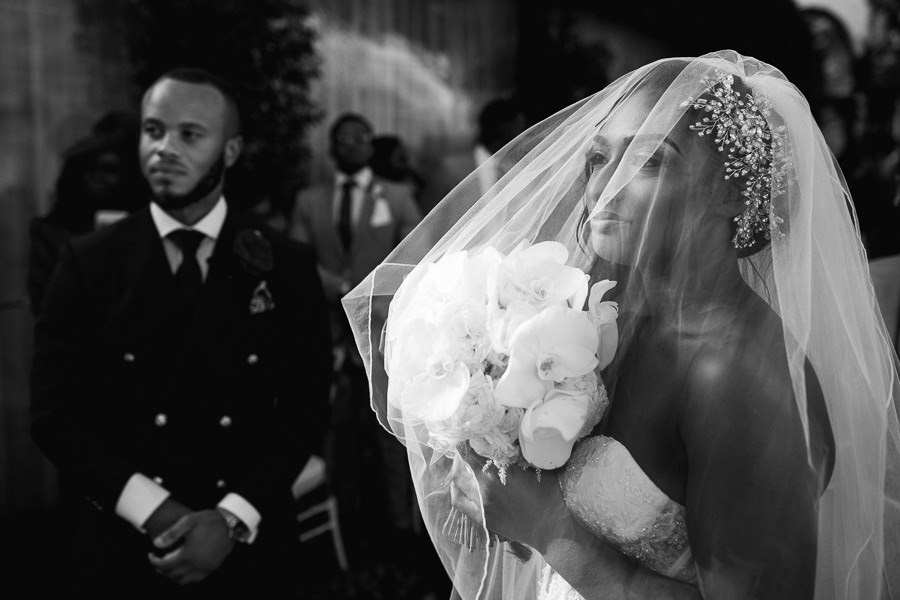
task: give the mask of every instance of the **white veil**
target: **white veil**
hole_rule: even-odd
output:
[[[774,67],[729,50],[698,57],[661,60],[633,71],[602,90],[530,128],[495,155],[492,162],[512,166],[492,188],[481,195],[476,171],[454,189],[377,269],[343,299],[369,378],[372,407],[382,425],[406,445],[421,512],[435,546],[461,598],[534,598],[542,561],[536,553],[526,562],[516,557],[506,543],[487,543],[487,530],[467,543],[448,533],[451,518],[449,489],[453,458],[433,449],[421,427],[389,399],[384,353],[407,316],[409,297],[428,264],[449,253],[491,246],[506,254],[522,242],[559,241],[569,250],[568,263],[592,274],[620,281],[615,290],[621,313],[621,348],[629,347],[631,315],[647,312],[639,265],[644,261],[659,260],[657,246],[663,238],[670,250],[665,293],[675,307],[695,294],[692,268],[702,269],[704,257],[695,253],[697,225],[660,204],[649,209],[666,223],[665,231],[647,228],[631,253],[630,267],[598,260],[585,237],[585,218],[595,214],[631,183],[638,180],[649,155],[659,148],[632,143],[595,206],[585,205],[586,163],[595,130],[637,90],[651,87],[655,98],[641,129],[666,134],[685,119],[698,120],[702,115],[691,102],[707,93],[711,82],[730,74],[763,105],[768,128],[779,140],[780,175],[772,183],[771,240],[755,234],[750,248],[722,247],[721,252],[733,252],[747,285],[780,317],[787,371],[811,462],[816,438],[808,418],[809,365],[818,380],[834,440],[834,467],[819,499],[815,586],[817,599],[848,598],[857,599],[900,598],[900,436],[895,403],[898,397],[897,358],[880,316],[847,187],[802,94]],[[604,374],[614,404],[617,372],[629,366],[618,359]],[[781,508],[777,497],[757,512],[761,522]],[[685,189],[695,193],[706,180]],[[727,147],[716,160],[727,161]]]

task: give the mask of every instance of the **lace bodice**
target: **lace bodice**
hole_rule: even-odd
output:
[[[564,497],[569,510],[584,527],[645,566],[667,576],[695,584],[697,577],[688,539],[684,507],[668,498],[644,473],[624,446],[609,436],[588,437],[576,447],[560,479]],[[549,600],[572,600],[582,598],[559,576],[547,566],[541,578],[539,598]]]

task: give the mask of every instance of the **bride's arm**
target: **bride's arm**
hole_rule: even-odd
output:
[[[713,353],[694,364],[694,375],[681,411],[679,427],[688,456],[689,468],[686,495],[688,534],[705,599],[812,599],[815,576],[817,484],[811,471],[788,379],[770,371],[760,373]],[[653,598],[701,598],[698,588],[663,576],[636,563],[579,525],[566,508],[555,473],[544,473],[539,484],[533,473],[510,468],[506,486],[499,482],[493,470],[483,473],[479,457],[467,458],[478,476],[488,528],[504,537],[526,543],[542,554],[547,563],[586,599]],[[464,512],[478,514],[476,503]]]
[[[658,574],[625,556],[579,525],[566,508],[555,472],[544,472],[538,482],[534,472],[510,468],[505,485],[500,483],[494,469],[482,471],[483,460],[471,451],[467,459],[479,481],[486,522],[490,530],[504,537],[525,543],[541,553],[547,563],[587,600],[664,599],[701,599],[696,587]],[[478,495],[472,490],[453,488],[454,504],[468,515],[478,515],[478,502],[469,499]]]
[[[814,595],[817,540],[817,512],[819,476],[812,470],[789,376],[762,358],[754,360],[754,352],[743,350],[740,361],[721,353],[710,352],[695,362],[679,425],[689,464],[685,503],[689,538],[705,598],[811,599]],[[813,395],[818,388],[816,381],[807,379],[807,388]]]
[[[731,354],[721,349],[704,352],[692,365],[678,425],[688,462],[685,501],[689,540],[704,599],[810,600],[814,597],[817,541],[817,510],[820,476],[812,468],[789,374],[778,369],[778,361],[765,361],[765,353],[743,347]],[[536,541],[547,562],[587,598],[606,597],[612,589],[619,598],[669,598],[687,590],[634,564],[567,519],[552,513],[555,521]],[[819,388],[812,373],[808,371],[807,390],[813,396]],[[810,427],[811,436],[822,430]],[[562,533],[552,537],[552,529]]]
[[[537,541],[536,549],[541,553],[547,563],[587,600],[626,599],[686,599],[699,600],[701,596],[697,587],[661,575],[639,564],[610,546],[575,522],[566,509],[565,515],[553,524],[556,532],[548,531],[541,541]]]

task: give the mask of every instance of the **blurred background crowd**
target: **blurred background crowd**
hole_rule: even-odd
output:
[[[554,0],[0,0],[0,211],[0,530],[15,559],[0,561],[1,569],[36,578],[32,597],[51,597],[53,581],[39,574],[66,562],[56,472],[34,445],[28,433],[28,383],[33,321],[61,244],[142,207],[149,201],[137,165],[140,92],[163,70],[178,65],[205,67],[235,82],[245,108],[246,153],[226,181],[229,202],[259,213],[274,227],[296,237],[297,198],[333,176],[348,153],[410,198],[410,229],[466,175],[519,132],[639,66],[657,58],[733,49],[779,67],[806,95],[847,182],[866,249],[872,261],[900,255],[900,0],[761,0],[724,10],[718,0],[642,0],[618,3]],[[365,385],[349,339],[335,335],[334,416],[324,457],[326,484],[309,494],[298,488],[298,515],[322,494],[335,498],[341,538],[322,534],[301,542],[309,546],[308,584],[298,598],[447,598],[450,588],[418,519],[401,448],[379,427],[369,409]],[[356,115],[349,129],[335,129],[339,116]]]

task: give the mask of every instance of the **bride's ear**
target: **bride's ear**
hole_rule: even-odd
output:
[[[727,181],[725,186],[722,187],[723,191],[715,205],[714,209],[717,215],[728,218],[733,218],[742,212],[746,208],[745,199],[742,193],[744,186],[742,179],[734,178]]]

